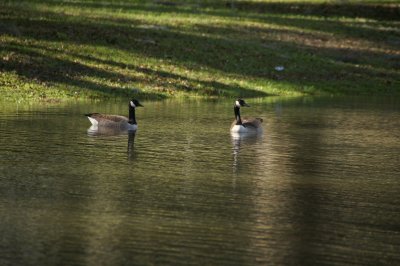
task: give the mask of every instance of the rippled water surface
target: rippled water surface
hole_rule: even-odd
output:
[[[229,131],[233,116],[233,102],[185,100],[142,103],[146,106],[136,111],[139,131],[134,135],[123,132],[87,132],[90,123],[82,114],[93,111],[126,115],[128,102],[97,102],[30,105],[3,103],[0,108],[0,265],[192,265],[390,265],[400,265],[400,101],[392,99],[329,98],[283,99],[247,99],[252,106],[242,110],[243,114],[264,118],[264,133],[257,137],[232,138]]]

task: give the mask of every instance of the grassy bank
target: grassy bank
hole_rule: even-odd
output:
[[[334,94],[400,94],[400,1],[210,1],[188,0],[170,1],[57,0],[0,1],[0,94],[2,98],[48,100],[63,98],[94,98],[137,95],[148,98],[162,98],[172,96],[229,96],[259,97],[270,95]]]

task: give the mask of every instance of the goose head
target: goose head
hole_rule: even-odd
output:
[[[129,103],[129,119],[128,123],[132,125],[137,125],[135,113],[135,109],[138,107],[143,107],[143,106],[138,100],[134,99],[132,99]]]
[[[242,99],[237,99],[235,102],[235,107],[239,108],[242,107],[250,107],[250,105],[249,105]]]
[[[130,107],[133,108],[139,107],[143,107],[143,106],[138,100],[134,99],[132,99],[129,104]]]

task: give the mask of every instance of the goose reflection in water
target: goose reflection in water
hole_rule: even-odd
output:
[[[255,147],[262,139],[262,135],[261,135],[256,132],[242,133],[238,134],[240,133],[231,132],[231,139],[233,147],[232,149],[233,151],[233,171],[234,173],[238,173],[240,169],[239,167],[240,165],[239,154],[242,148],[243,149],[247,149],[246,154],[251,154],[252,151],[255,151]]]
[[[124,135],[130,132],[126,129],[115,128],[111,127],[102,127],[94,126],[92,125],[87,131],[88,136],[94,137],[97,136],[113,136]]]
[[[128,134],[128,145],[127,152],[129,161],[130,160],[134,159],[136,156],[136,154],[134,152],[134,144],[136,133],[136,131],[129,131]]]
[[[130,130],[117,128],[107,127],[100,127],[94,126],[92,125],[87,131],[88,136],[93,137],[111,137],[115,136],[128,135],[128,144],[127,149],[128,159],[130,160],[135,158],[134,147],[134,143],[136,134],[136,130]]]

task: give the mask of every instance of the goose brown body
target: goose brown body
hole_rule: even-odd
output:
[[[104,125],[113,125],[113,124],[117,125],[122,123],[128,123],[129,119],[127,117],[118,115],[110,115],[97,113],[94,113],[85,115],[97,121],[99,125],[103,124]]]
[[[243,118],[242,121],[242,126],[246,128],[256,129],[261,127],[262,125],[260,124],[264,121],[263,120],[262,118]],[[231,125],[231,130],[236,124],[237,126],[237,120],[234,120]]]
[[[137,100],[133,99],[129,103],[129,118],[124,116],[118,115],[114,115],[97,113],[93,113],[85,114],[88,118],[94,127],[103,127],[116,128],[133,130],[137,130],[137,124],[135,114],[135,108],[142,106]]]

